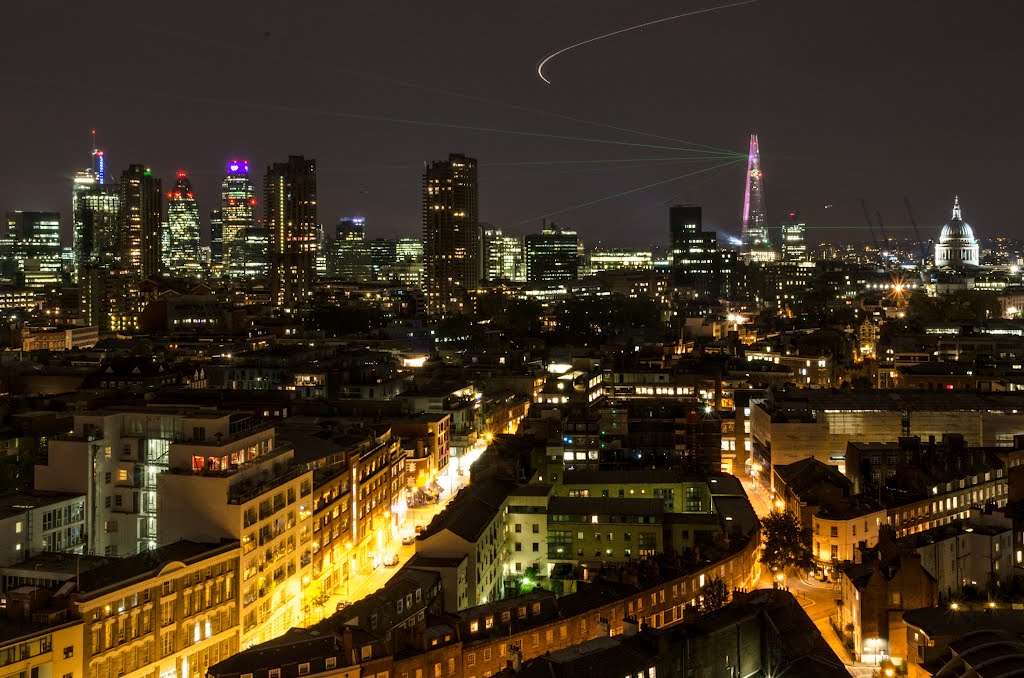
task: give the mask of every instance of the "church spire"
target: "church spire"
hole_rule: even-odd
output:
[[[962,220],[961,211],[959,201],[959,197],[958,194],[955,198],[954,202],[952,218],[955,220]]]

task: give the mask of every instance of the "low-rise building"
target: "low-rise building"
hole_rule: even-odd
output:
[[[837,607],[831,622],[857,660],[872,663],[888,658],[899,664],[907,656],[906,638],[902,616],[905,610],[935,605],[938,599],[936,581],[923,566],[921,557],[914,553],[899,549],[889,541],[883,540],[876,548],[863,551],[856,561],[838,566]]]
[[[998,514],[983,514],[980,509],[971,508],[969,519],[910,535],[901,541],[901,545],[914,551],[921,556],[922,565],[936,580],[939,593],[947,599],[962,596],[966,590],[996,594],[1007,586],[1014,574],[1013,520]]]
[[[214,545],[182,541],[174,544],[126,558],[84,572],[75,578],[70,599],[71,608],[83,621],[84,651],[81,658],[84,678],[104,678],[110,676],[127,676],[131,678],[204,676],[209,667],[239,651],[239,592],[238,571],[239,545],[237,541]]]
[[[0,495],[0,566],[7,566],[30,558],[43,551],[75,553],[83,553],[86,548],[87,538],[85,527],[85,506],[86,498],[84,494],[36,491],[24,491]]]

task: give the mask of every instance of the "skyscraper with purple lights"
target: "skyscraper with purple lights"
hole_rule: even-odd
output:
[[[227,276],[235,278],[251,278],[266,275],[266,238],[258,234],[255,216],[256,204],[255,187],[250,177],[248,161],[232,160],[227,167],[227,173],[222,183],[220,220],[224,272]]]
[[[749,259],[759,261],[771,261],[776,258],[768,234],[763,179],[763,173],[761,169],[759,145],[757,134],[751,134],[750,141],[743,210],[741,249],[743,255]]]

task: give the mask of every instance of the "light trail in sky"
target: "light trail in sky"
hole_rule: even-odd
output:
[[[723,163],[666,179],[613,194],[536,216],[521,220],[516,223],[520,225],[534,222],[568,212],[573,211],[659,186],[678,181],[704,173],[745,162],[745,160],[730,160]]]
[[[254,101],[235,100],[224,98],[181,94],[136,88],[122,88],[81,81],[68,81],[0,75],[0,81],[35,86],[59,87],[74,90],[86,90],[93,93],[104,92],[130,97],[140,97],[216,106],[239,107],[269,112],[302,114],[314,116],[460,130],[565,141],[569,141],[690,153],[696,156],[705,156],[711,159],[736,158],[737,154],[731,151],[721,152],[708,150],[598,138],[499,128],[475,125],[377,115]]]
[[[566,52],[591,43],[618,35],[665,22],[739,6],[751,4],[760,0],[744,0],[742,1],[684,13],[655,20],[624,28],[578,42],[556,51],[545,57],[537,66],[537,74],[546,84],[553,84],[544,74],[544,67],[549,61]]]
[[[337,74],[347,75],[369,81],[461,98],[466,100],[554,118],[591,126],[668,141],[691,150],[716,151],[724,157],[733,154],[741,154],[736,151],[602,122],[542,109],[471,94],[446,88],[389,77],[343,67],[336,64],[297,57],[292,54],[269,50],[263,46],[256,48],[234,43],[232,50],[275,63],[284,62],[307,68],[315,68]],[[184,40],[219,50],[223,48],[223,38],[207,38],[193,32],[174,31],[167,28],[133,20],[120,14],[117,19],[134,30],[148,32],[170,38],[177,42]],[[93,17],[90,13],[83,11],[83,17]]]

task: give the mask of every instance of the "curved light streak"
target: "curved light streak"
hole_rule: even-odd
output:
[[[621,29],[582,41],[556,51],[544,58],[537,67],[537,74],[546,84],[553,84],[544,75],[543,70],[545,65],[552,59],[566,52],[587,44],[628,32],[653,25],[673,20],[734,7],[754,3],[760,0],[743,0],[743,1],[689,12],[655,20]]]

